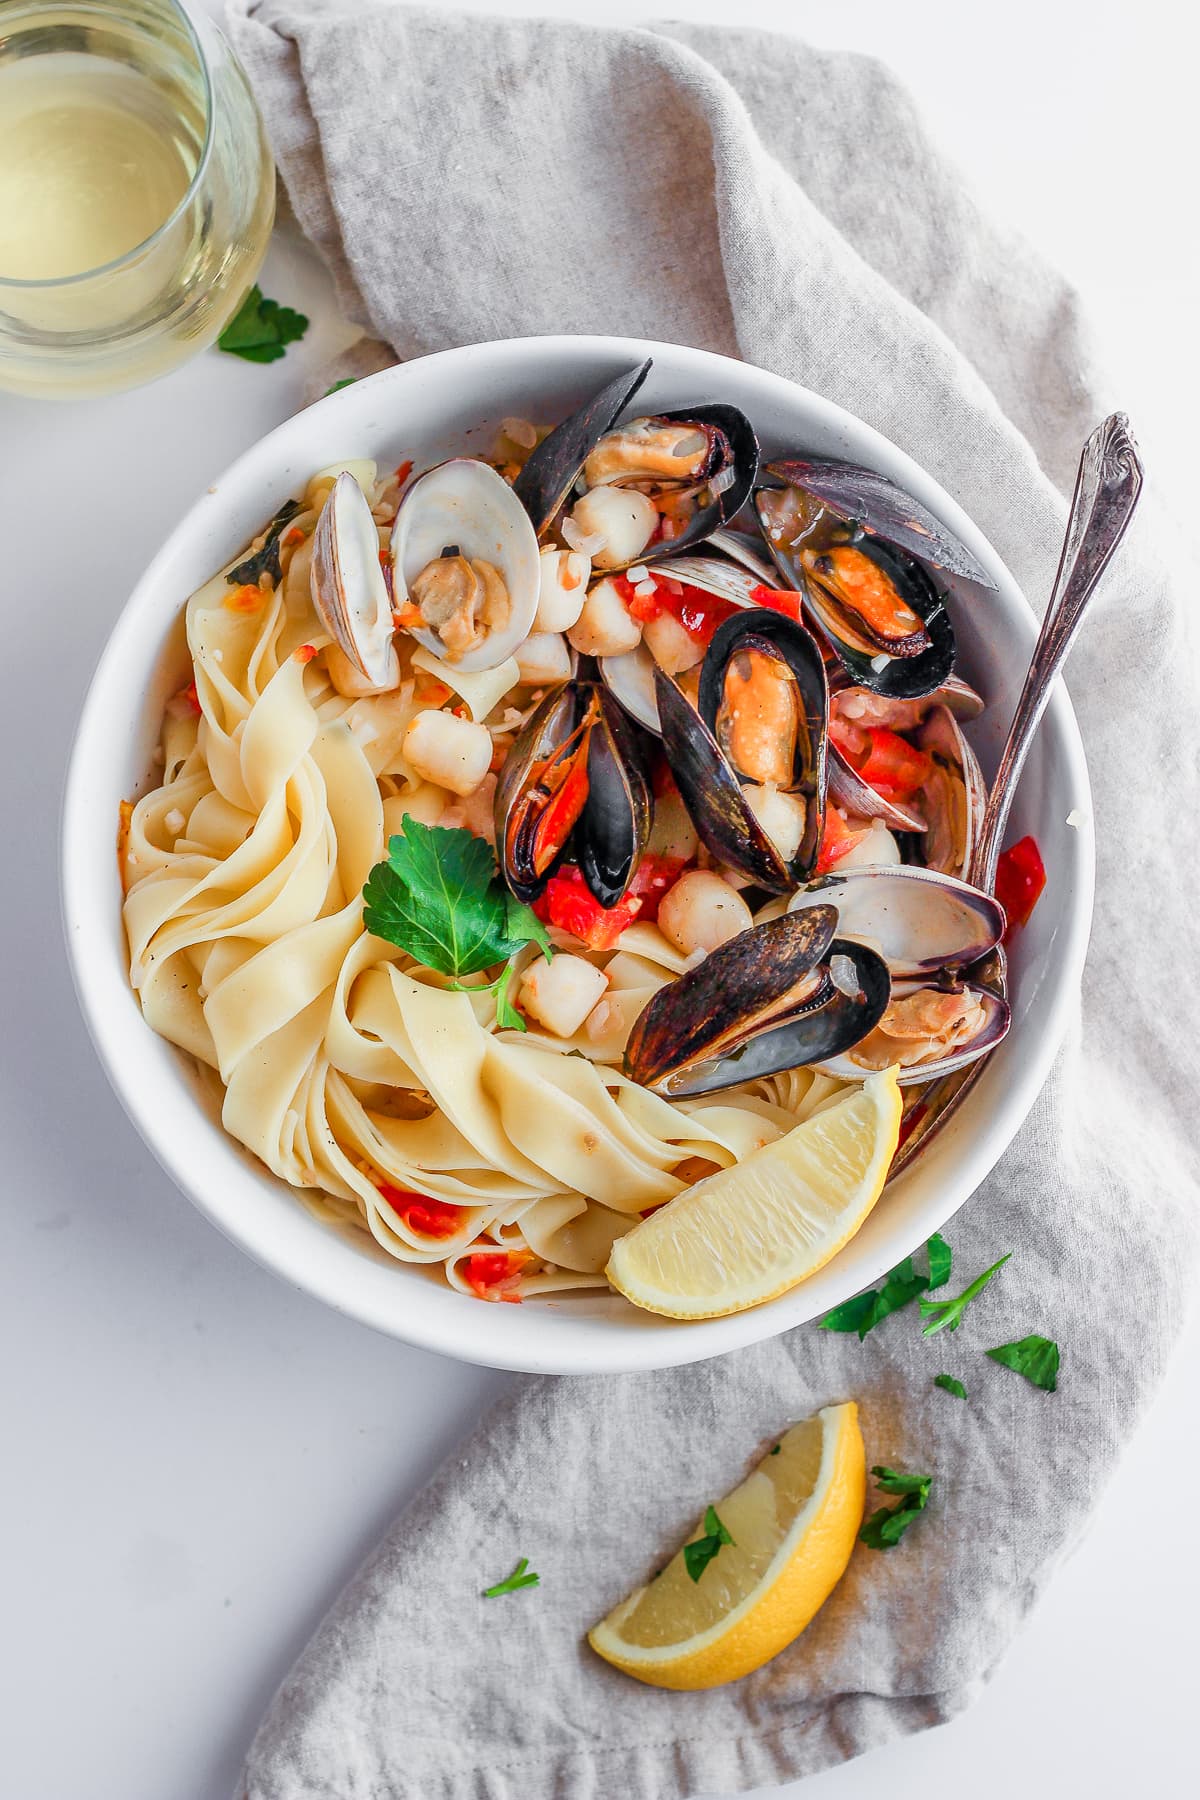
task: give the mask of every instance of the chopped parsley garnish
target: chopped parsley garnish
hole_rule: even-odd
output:
[[[950,1300],[934,1301],[923,1299],[919,1302],[919,1310],[926,1322],[923,1329],[923,1336],[931,1336],[944,1329],[956,1330],[967,1306],[986,1286],[1009,1259],[1012,1253],[1008,1253],[982,1273],[958,1296]]]
[[[1047,1392],[1055,1392],[1060,1361],[1060,1353],[1057,1343],[1040,1335],[1033,1334],[1015,1342],[987,1350],[988,1357],[1024,1376],[1035,1386]]]
[[[226,582],[235,585],[257,585],[262,574],[267,573],[276,584],[281,578],[280,542],[286,526],[303,510],[301,502],[289,498],[268,523],[265,540],[261,548],[250,555],[226,573]]]
[[[496,995],[497,1023],[503,1028],[526,1029],[510,998],[513,954],[531,941],[552,955],[547,932],[530,908],[517,901],[499,880],[494,854],[488,844],[465,829],[427,826],[405,815],[404,834],[389,839],[387,860],[374,866],[363,889],[364,922],[369,932],[394,944],[427,967],[458,980],[504,963],[504,969],[488,984]],[[483,991],[477,984],[467,991]]]
[[[907,1257],[889,1273],[882,1288],[858,1295],[831,1310],[820,1322],[821,1329],[837,1332],[857,1331],[860,1341],[886,1317],[908,1305],[921,1294],[944,1285],[951,1272],[952,1256],[950,1245],[936,1232],[926,1244],[929,1267],[928,1276],[915,1272],[913,1258]]]
[[[322,397],[327,397],[355,383],[357,379],[356,377],[346,377],[338,380],[330,386]]]
[[[310,323],[306,316],[263,296],[261,289],[255,284],[236,314],[225,327],[216,341],[220,350],[257,363],[269,363],[284,357],[286,345],[302,339]]]
[[[935,1386],[962,1400],[967,1400],[967,1391],[961,1381],[946,1373],[941,1373],[934,1378]]]
[[[708,1505],[703,1520],[704,1535],[685,1546],[683,1552],[687,1573],[693,1582],[698,1582],[707,1566],[717,1555],[723,1546],[734,1544],[734,1540],[712,1506]]]
[[[900,1504],[893,1508],[881,1507],[866,1520],[859,1533],[859,1539],[871,1548],[887,1550],[895,1546],[928,1502],[933,1477],[928,1475],[908,1475],[883,1466],[874,1466],[871,1470],[881,1491],[900,1496]]]
[[[523,1588],[539,1586],[541,1577],[535,1572],[526,1573],[529,1566],[528,1558],[522,1557],[511,1574],[506,1578],[483,1591],[483,1597],[490,1598],[508,1594]]]

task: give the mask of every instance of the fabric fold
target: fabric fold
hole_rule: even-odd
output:
[[[1099,843],[1096,921],[1080,1005],[1049,1084],[1000,1166],[947,1228],[963,1283],[1008,1250],[1014,1255],[954,1335],[923,1342],[911,1315],[892,1317],[861,1343],[808,1327],[714,1363],[615,1379],[520,1380],[413,1504],[339,1601],[281,1687],[248,1757],[245,1800],[686,1800],[790,1780],[950,1717],[973,1700],[1084,1523],[1154,1387],[1179,1324],[1196,1251],[1195,1036],[1177,1029],[1180,964],[1196,965],[1186,871],[1200,866],[1200,773],[1179,742],[1200,701],[1186,559],[1151,490],[1069,666],[1070,687],[1088,751]],[[296,218],[331,268],[345,312],[402,359],[481,338],[591,330],[679,340],[770,368],[845,406],[914,455],[974,517],[1039,607],[1049,592],[1081,444],[1115,399],[1094,367],[1075,294],[1020,241],[990,223],[928,139],[908,95],[879,63],[760,32],[669,25],[613,29],[342,0],[231,0],[230,30],[259,98]],[[934,1472],[930,1509],[896,1552],[857,1551],[844,1580],[802,1639],[735,1687],[692,1696],[641,1688],[593,1658],[583,1632],[654,1566],[786,1422],[848,1396],[860,1399],[869,1461]],[[1043,1395],[981,1352],[1033,1331],[1062,1344],[1060,1391]],[[492,1602],[479,1596],[526,1555],[541,1586]],[[966,1404],[932,1387],[943,1367],[967,1381]]]

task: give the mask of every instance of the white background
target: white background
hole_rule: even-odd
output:
[[[301,404],[306,381],[345,339],[316,266],[301,248],[277,245],[266,268],[265,289],[313,315],[307,341],[270,369],[211,354],[148,391],[87,404],[45,406],[0,395],[3,669],[3,1204],[0,1258],[0,1539],[4,1545],[0,1791],[5,1800],[227,1800],[248,1738],[277,1681],[360,1556],[508,1377],[443,1363],[342,1321],[249,1264],[192,1211],[151,1161],[108,1091],[76,1012],[58,932],[55,835],[62,773],[81,696],[105,635],[135,577],[179,514],[237,453]],[[924,103],[932,127],[994,209],[1019,221],[1086,289],[1154,474],[1186,504],[1185,420],[1195,417],[1199,264],[1195,226],[1195,45],[1181,40],[1183,7],[1154,4],[857,4],[676,0],[675,14],[791,28],[821,42],[872,50],[896,65]],[[1199,1584],[1188,1512],[1200,1482],[1200,1439],[1191,1373],[1200,1348],[1196,1321],[1157,1404],[1098,1509],[1095,1524],[978,1707],[952,1726],[814,1779],[805,1800],[970,1790],[974,1799],[1186,1788],[1191,1757]],[[567,0],[543,10],[586,17],[596,6]],[[605,21],[649,11],[605,0]]]

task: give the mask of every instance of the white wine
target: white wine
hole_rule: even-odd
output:
[[[262,261],[274,215],[274,172],[265,137],[244,76],[215,28],[205,18],[189,19],[175,0],[95,0],[59,5],[40,0],[4,0],[0,52],[0,388],[48,394],[97,392],[154,378],[212,340],[239,305]]]
[[[165,108],[163,92],[123,64],[67,53],[28,58],[0,69],[0,274],[12,280],[45,282],[78,275],[116,261],[146,241],[165,223],[186,193],[195,169],[196,153]]]

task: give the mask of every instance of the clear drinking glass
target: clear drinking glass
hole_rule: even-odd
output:
[[[243,300],[262,262],[274,217],[274,169],[265,134],[244,74],[219,31],[204,17],[192,17],[174,0],[90,0],[62,5],[42,0],[4,0],[0,7],[0,389],[67,397],[131,386],[158,376],[213,341]]]

